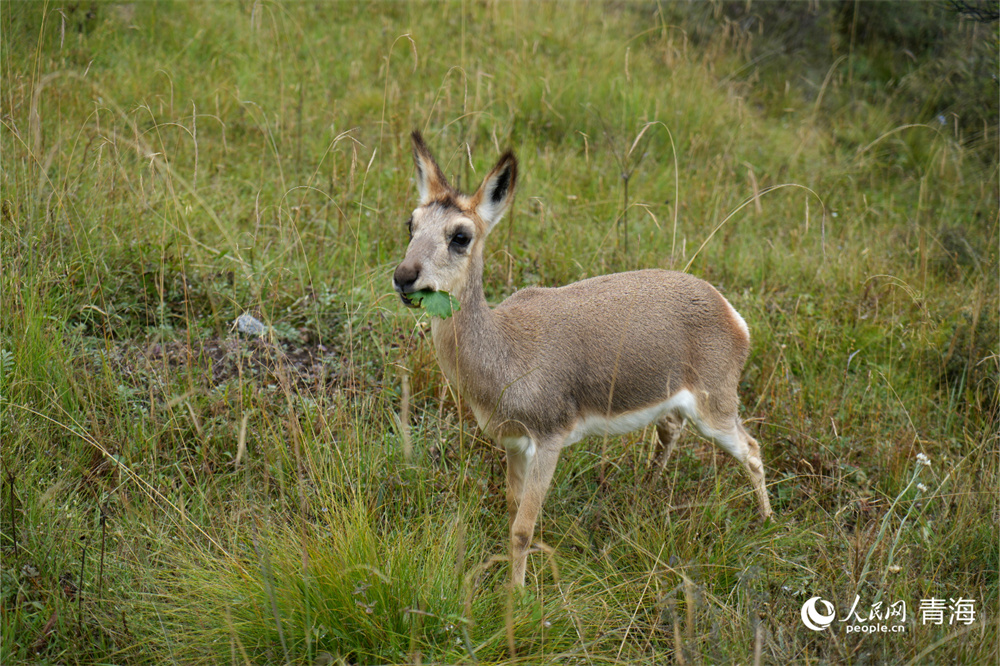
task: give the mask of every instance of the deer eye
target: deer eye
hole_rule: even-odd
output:
[[[459,251],[461,251],[468,247],[472,239],[471,235],[463,229],[458,229],[451,237],[449,243],[450,248]]]
[[[409,235],[409,239],[412,240],[413,234],[412,228],[413,222],[412,216],[407,220],[406,225],[406,227]]]

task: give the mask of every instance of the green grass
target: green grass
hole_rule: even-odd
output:
[[[735,4],[708,10],[674,4],[328,3],[38,3],[0,4],[0,288],[0,588],[0,663],[678,663],[990,663],[998,653],[998,195],[996,86],[978,75],[977,54],[996,52],[993,34],[928,4],[913,21],[894,23],[871,7],[853,43],[825,4],[808,24],[786,6],[758,6],[763,24],[742,23]],[[470,190],[508,145],[517,151],[522,173],[514,209],[487,244],[485,286],[493,303],[524,285],[556,285],[611,271],[653,266],[691,271],[718,286],[749,322],[754,342],[741,387],[747,425],[761,443],[776,519],[760,524],[748,485],[733,462],[688,431],[661,479],[646,477],[654,432],[580,443],[564,453],[541,518],[524,594],[507,592],[503,452],[483,437],[443,383],[422,314],[402,307],[389,282],[406,246],[405,220],[416,203],[408,133],[421,128],[449,178]],[[845,616],[857,594],[863,614],[875,603],[907,602],[908,624],[903,634],[812,633],[799,620],[803,601],[820,595]],[[931,597],[976,599],[972,625],[922,624],[917,604]],[[247,311],[272,327],[264,341],[239,339],[232,322]],[[790,23],[826,36],[782,51]],[[886,39],[900,39],[913,58],[888,57]]]

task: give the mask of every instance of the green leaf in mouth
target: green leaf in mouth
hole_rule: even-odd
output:
[[[421,306],[431,315],[442,319],[446,319],[456,312],[460,310],[460,305],[458,300],[452,295],[444,291],[422,290],[406,295],[411,301]]]

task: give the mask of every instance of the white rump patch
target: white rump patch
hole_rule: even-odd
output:
[[[749,341],[750,335],[748,326],[745,320],[735,308],[730,304],[728,300],[724,299],[730,310],[735,320]]]

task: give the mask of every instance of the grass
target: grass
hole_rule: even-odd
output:
[[[6,3],[1,6],[0,435],[0,663],[81,663],[988,663],[998,655],[998,166],[996,104],[943,107],[950,52],[886,64],[862,36],[817,62],[769,47],[781,32],[738,22],[680,5],[166,3]],[[539,527],[525,594],[507,592],[503,456],[444,386],[423,320],[391,294],[390,274],[406,248],[405,219],[415,203],[408,133],[421,128],[449,177],[469,189],[508,145],[523,165],[515,208],[487,245],[486,290],[493,303],[527,284],[557,285],[604,272],[654,266],[687,270],[716,284],[750,323],[754,343],[741,385],[747,425],[761,442],[776,519],[762,526],[743,478],[731,461],[689,431],[661,479],[647,477],[653,432],[576,445],[562,457]],[[908,607],[905,633],[873,634],[807,630],[798,612],[813,595],[834,602],[839,617],[903,600]],[[975,600],[972,624],[923,623],[917,607],[927,598]],[[932,7],[932,23],[953,26],[943,43],[973,53],[990,36]],[[232,323],[247,312],[271,327],[263,341],[240,338]],[[963,91],[989,85],[955,75]],[[934,95],[910,103],[928,80]]]

